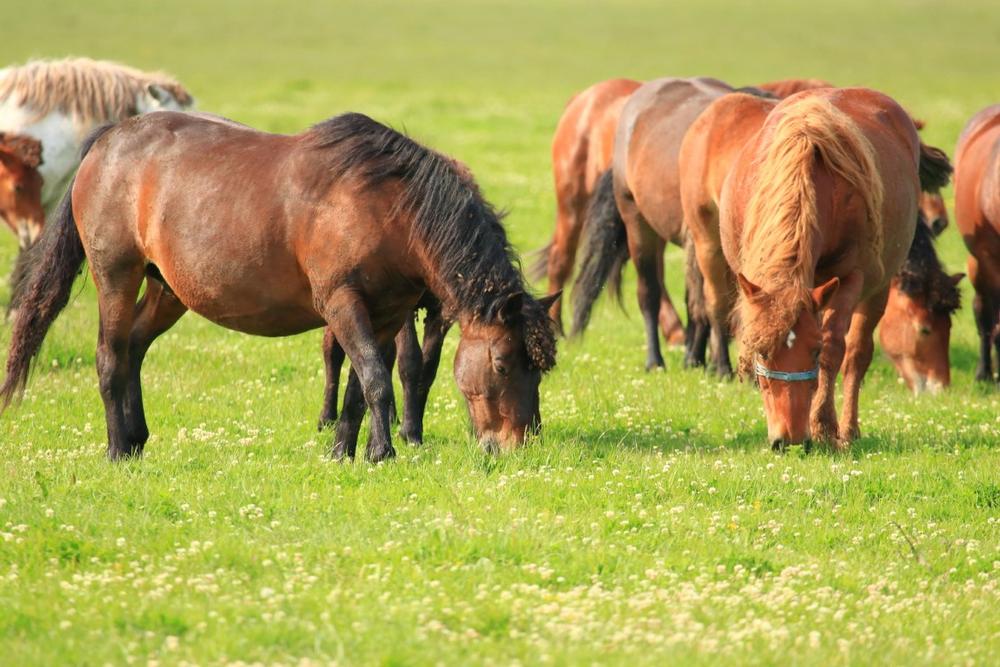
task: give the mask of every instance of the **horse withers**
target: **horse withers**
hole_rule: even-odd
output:
[[[955,201],[955,222],[970,254],[967,263],[969,276],[976,293],[974,301],[974,313],[980,341],[980,354],[975,376],[976,381],[1000,383],[1000,103],[986,108],[975,115],[963,129],[956,148]],[[998,369],[994,371],[992,356],[994,349],[998,358]]]
[[[721,247],[739,286],[738,305],[741,373],[756,376],[764,403],[769,440],[775,449],[816,438],[842,448],[858,437],[858,394],[874,352],[873,332],[885,309],[891,280],[905,261],[917,224],[919,192],[944,187],[952,170],[943,152],[922,145],[910,116],[890,97],[862,87],[811,91],[791,96],[772,109],[761,128],[740,151],[723,187],[720,214]],[[834,405],[835,379],[844,370],[844,401],[839,423]]]
[[[140,453],[148,437],[140,384],[140,364],[151,343],[190,309],[223,326],[255,335],[284,336],[328,325],[346,351],[354,372],[346,393],[363,396],[372,416],[366,456],[373,463],[394,456],[389,429],[390,377],[386,362],[391,342],[423,294],[429,289],[463,330],[454,371],[480,441],[489,448],[521,442],[540,421],[538,389],[542,374],[555,364],[555,335],[544,304],[528,294],[497,212],[482,198],[474,181],[448,159],[361,114],[344,114],[294,136],[268,134],[210,115],[156,111],[98,131],[84,147],[85,157],[55,220],[47,226],[32,252],[38,253],[36,266],[24,284],[0,398],[7,404],[23,389],[46,332],[67,301],[75,276],[86,258],[97,289],[100,321],[97,360],[99,386],[106,412],[109,457],[116,459]],[[358,434],[353,422],[340,420],[331,453],[336,457],[354,456]],[[141,300],[135,304],[144,278],[148,285]]]
[[[42,163],[42,144],[32,137],[5,132],[0,132],[0,216],[18,237],[19,247],[23,249],[31,245],[37,237],[44,224],[44,211],[42,207],[42,191],[43,179],[39,170]]]

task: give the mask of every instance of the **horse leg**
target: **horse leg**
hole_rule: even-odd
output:
[[[337,341],[332,329],[328,327],[324,331],[322,349],[325,371],[324,399],[318,423],[318,429],[321,431],[333,425],[337,419],[337,403],[340,375],[345,355],[344,351]]]
[[[124,410],[124,416],[128,438],[132,447],[141,451],[149,436],[143,405],[140,373],[144,358],[153,341],[173,326],[188,309],[157,280],[147,278],[145,294],[136,307],[134,320],[129,337],[128,359],[129,363],[129,373]]]
[[[844,380],[843,384],[844,396],[839,432],[839,446],[845,448],[860,435],[858,420],[858,400],[862,381],[870,365],[874,350],[873,334],[876,326],[881,319],[888,299],[888,288],[871,297],[859,306],[853,314],[846,342],[846,356],[844,360]]]
[[[846,347],[845,341],[853,312],[857,304],[863,281],[862,273],[856,270],[842,280],[827,309],[823,312],[821,329],[822,343],[819,364],[818,386],[812,402],[810,413],[810,432],[813,439],[836,444],[839,435],[834,399],[835,382],[844,358]]]
[[[421,373],[419,383],[417,383],[413,411],[413,421],[408,430],[410,442],[422,443],[423,429],[423,423],[430,390],[435,380],[438,369],[444,341],[451,324],[442,316],[440,304],[428,307],[424,322],[424,335],[421,354]]]
[[[400,432],[405,441],[417,444],[421,442],[422,438],[420,420],[420,410],[419,397],[423,366],[423,362],[416,330],[415,316],[408,317],[403,327],[396,337],[396,344],[400,378],[403,390],[403,418]]]
[[[395,456],[391,441],[389,416],[391,399],[391,376],[385,360],[387,340],[380,346],[374,331],[367,311],[352,289],[342,289],[334,293],[326,305],[327,321],[338,341],[344,349],[358,378],[363,395],[371,415],[370,436],[365,458],[374,463]],[[338,424],[338,439],[333,452],[337,456],[340,441]],[[345,410],[349,404],[345,394]]]
[[[99,333],[96,355],[96,364],[99,381],[99,389],[105,409],[108,439],[107,455],[112,461],[141,454],[141,447],[131,442],[125,420],[125,402],[129,379],[129,338],[136,306],[136,300],[143,277],[141,263],[130,266],[124,266],[114,274],[98,274],[95,269],[95,281],[98,287]]]
[[[686,340],[685,331],[680,318],[671,300],[665,283],[664,272],[664,253],[666,249],[666,242],[657,237],[655,241],[656,248],[655,253],[655,259],[656,279],[659,293],[658,320],[664,339],[668,345],[673,346],[684,345]]]
[[[655,256],[639,256],[633,255],[633,261],[636,267],[638,276],[637,285],[637,294],[639,306],[644,319],[647,347],[646,371],[657,367],[663,368],[665,364],[660,350],[659,333],[657,328],[661,302],[660,288],[661,284],[657,274]]]
[[[685,359],[684,364],[686,368],[705,367],[706,358],[706,352],[710,331],[710,324],[707,313],[705,299],[704,277],[696,260],[694,243],[690,233],[686,233],[684,242],[685,260],[685,297],[688,320],[685,337]]]
[[[556,227],[548,254],[547,266],[548,294],[554,294],[562,290],[572,273],[587,205],[586,199],[573,194],[564,194],[557,198],[557,216]],[[562,298],[560,297],[550,307],[550,316],[556,325],[559,334],[563,335],[561,312]]]
[[[365,400],[359,379],[353,367],[349,371],[348,383],[345,390],[343,406],[340,417],[337,423],[331,455],[336,460],[351,459],[355,458],[358,437],[361,425],[365,412]]]

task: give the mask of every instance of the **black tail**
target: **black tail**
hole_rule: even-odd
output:
[[[935,192],[948,185],[953,169],[947,155],[941,150],[921,143],[919,159],[919,178],[922,191],[927,192]]]
[[[571,336],[582,332],[588,324],[592,308],[606,283],[611,285],[613,299],[621,303],[621,273],[628,256],[626,229],[614,198],[612,172],[609,168],[599,179],[589,205],[584,227],[587,238],[584,258],[572,293],[574,309]]]
[[[74,176],[53,219],[49,220],[38,240],[31,249],[23,279],[17,284],[11,300],[18,308],[13,327],[6,367],[7,374],[0,389],[0,410],[8,407],[15,397],[23,393],[31,370],[32,362],[40,350],[46,334],[58,315],[68,302],[72,286],[85,259],[85,254],[73,215],[71,199],[75,180]],[[95,130],[82,145],[81,158],[100,137],[113,126],[108,125]]]
[[[551,243],[533,252],[532,255],[534,260],[529,271],[529,278],[535,281],[540,280],[547,276],[548,270],[549,256],[553,244]]]

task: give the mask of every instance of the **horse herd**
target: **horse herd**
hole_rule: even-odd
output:
[[[320,427],[335,425],[333,456],[354,458],[363,415],[372,413],[366,456],[373,463],[391,457],[392,367],[397,361],[404,390],[402,436],[420,443],[428,391],[436,373],[444,337],[453,322],[462,329],[454,369],[476,436],[489,451],[518,444],[540,425],[539,390],[542,374],[554,367],[563,286],[571,277],[579,244],[585,245],[574,290],[573,334],[585,328],[594,302],[607,283],[618,293],[623,264],[634,263],[647,343],[647,369],[664,365],[659,341],[685,345],[685,363],[730,375],[729,338],[740,340],[739,373],[755,380],[763,397],[769,440],[775,448],[816,439],[841,449],[858,436],[858,394],[874,350],[873,332],[881,320],[881,343],[911,390],[938,390],[948,385],[951,314],[959,307],[957,276],[944,273],[931,241],[948,223],[940,192],[953,172],[945,154],[920,142],[917,122],[889,96],[866,88],[840,88],[819,80],[784,81],[737,89],[711,78],[665,78],[643,83],[618,78],[594,85],[571,99],[557,127],[552,149],[558,219],[554,236],[535,269],[550,280],[547,298],[531,297],[497,211],[485,200],[468,168],[359,113],[338,115],[294,136],[264,133],[220,117],[186,110],[194,100],[173,78],[79,58],[0,69],[0,214],[18,235],[21,249],[12,279],[10,348],[0,397],[5,407],[22,392],[45,335],[64,306],[85,259],[97,289],[99,316],[97,367],[112,459],[138,455],[148,438],[139,369],[151,344],[189,309],[231,330],[282,337],[322,326],[326,382]],[[969,262],[981,348],[977,380],[993,380],[992,348],[1000,345],[1000,104],[977,114],[962,133],[956,153],[955,218],[971,253]],[[687,324],[683,324],[663,284],[663,255],[668,242],[685,248]],[[352,365],[338,420],[338,382],[345,357]],[[842,371],[844,396],[839,421],[834,404],[835,379]],[[415,330],[415,310],[427,310],[422,345]]]

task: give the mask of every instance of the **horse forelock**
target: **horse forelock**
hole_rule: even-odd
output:
[[[851,118],[822,96],[805,96],[784,106],[755,165],[756,177],[746,207],[746,220],[742,232],[740,255],[744,273],[762,287],[773,293],[790,289],[800,291],[811,286],[816,264],[817,239],[820,232],[815,187],[812,172],[814,160],[821,160],[832,173],[844,179],[864,202],[869,230],[872,238],[872,255],[880,260],[883,241],[881,220],[883,195],[883,183],[876,166],[874,149]]]
[[[31,61],[23,65],[7,68],[0,82],[0,101],[14,99],[16,103],[31,109],[37,120],[55,112],[65,113],[86,124],[121,121],[138,113],[137,101],[150,84],[163,88],[183,107],[189,106],[194,102],[189,92],[171,76],[160,72],[147,72],[108,61],[99,61],[86,58],[75,58],[56,61]]]
[[[738,332],[740,343],[739,371],[741,376],[751,375],[755,359],[761,353],[775,348],[794,326],[803,309],[812,307],[811,293],[808,289],[788,286],[777,292],[766,292],[762,291],[752,298],[741,296],[732,316],[732,329]]]

